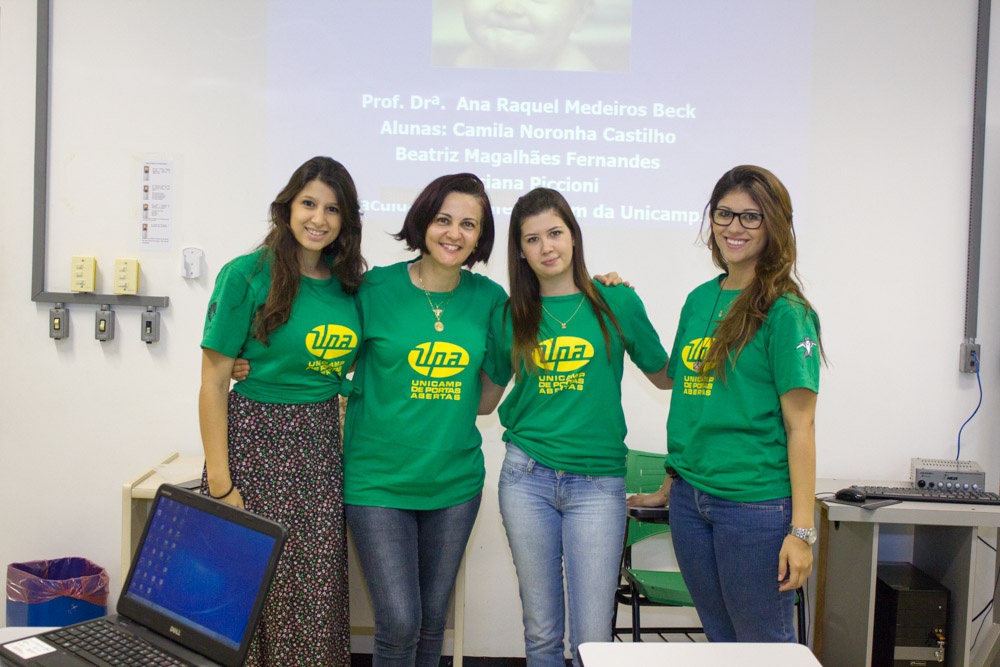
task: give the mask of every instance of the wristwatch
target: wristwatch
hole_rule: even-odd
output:
[[[817,539],[817,532],[816,528],[801,528],[793,525],[789,525],[788,534],[798,538],[804,541],[809,545],[811,545],[815,543]]]

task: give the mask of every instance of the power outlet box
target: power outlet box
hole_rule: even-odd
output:
[[[114,339],[115,331],[115,313],[106,305],[96,312],[95,323],[95,339],[104,342],[110,341]]]
[[[960,347],[960,359],[959,370],[963,373],[974,373],[978,372],[978,368],[981,360],[980,353],[980,345],[973,343],[963,343]]]
[[[71,264],[71,286],[70,288],[72,292],[91,293],[95,291],[97,263],[95,258],[91,256],[73,256]]]
[[[158,341],[160,336],[160,313],[154,310],[147,310],[141,314],[141,340],[148,344]]]
[[[68,310],[61,305],[63,304],[57,304],[54,308],[50,309],[49,333],[49,337],[55,339],[63,339],[69,337],[69,321]]]
[[[132,258],[119,258],[115,260],[114,279],[114,288],[113,293],[117,295],[134,295],[138,294],[139,279],[139,260]]]

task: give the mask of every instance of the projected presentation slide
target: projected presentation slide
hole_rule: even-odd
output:
[[[274,172],[268,176],[279,188],[293,168],[313,154],[327,154],[343,162],[355,176],[367,222],[400,222],[419,189],[441,174],[470,171],[484,179],[502,224],[517,197],[536,186],[553,187],[566,195],[581,221],[688,229],[699,224],[711,187],[725,170],[742,162],[768,166],[794,191],[802,192],[808,152],[809,77],[811,64],[812,4],[807,0],[503,0],[347,1],[294,0],[270,3],[268,49],[268,145]]]

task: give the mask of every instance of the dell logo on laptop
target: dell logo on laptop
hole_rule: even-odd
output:
[[[174,635],[180,637],[182,633],[180,629],[176,627],[172,626],[169,627],[169,632]]]

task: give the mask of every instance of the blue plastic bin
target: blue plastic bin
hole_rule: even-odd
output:
[[[70,557],[61,559],[33,561],[9,564],[7,572],[6,626],[63,626],[106,615],[109,579],[105,569],[85,558]]]

